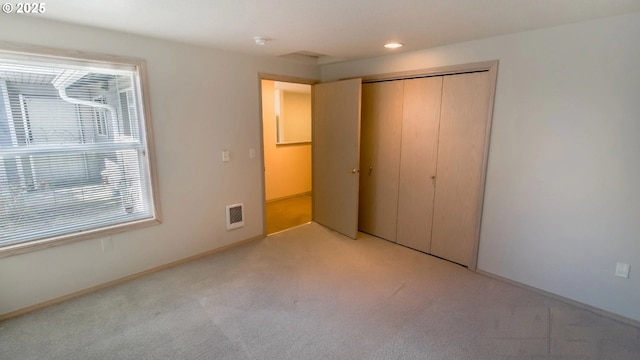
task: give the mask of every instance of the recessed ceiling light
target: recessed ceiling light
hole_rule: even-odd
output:
[[[257,36],[253,38],[254,40],[256,45],[261,45],[261,46],[266,44],[270,39],[265,37],[259,36]]]
[[[399,48],[403,46],[403,44],[399,43],[392,42],[384,45],[385,48],[391,49],[395,49]]]

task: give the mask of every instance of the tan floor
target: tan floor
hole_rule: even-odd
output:
[[[0,323],[0,359],[39,360],[138,359],[239,360],[388,360],[498,360],[517,359],[574,360],[593,359],[640,360],[640,330],[525,289],[474,273],[460,266],[363,234],[352,240],[317,224],[311,223],[207,257]]]
[[[306,194],[285,199],[266,202],[266,228],[267,234],[271,234],[310,222],[311,220],[311,195]]]

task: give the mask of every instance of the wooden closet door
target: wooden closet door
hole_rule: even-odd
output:
[[[443,84],[435,194],[431,253],[435,255],[469,267],[479,235],[480,208],[484,182],[482,178],[484,162],[487,125],[490,102],[490,81],[489,72],[474,73],[444,76]]]
[[[398,198],[398,181],[399,173],[403,96],[403,81],[382,82],[363,84],[362,95],[361,152],[360,175],[359,230],[392,241],[396,240],[396,225]]]
[[[397,243],[428,253],[431,251],[431,232],[433,212],[436,166],[442,83],[442,76],[434,77],[404,80],[404,99],[398,205],[397,228]]]

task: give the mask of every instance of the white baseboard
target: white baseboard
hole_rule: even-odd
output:
[[[36,304],[4,314],[0,314],[0,321],[16,317],[53,305],[75,298],[95,292],[103,289],[125,283],[150,274],[196,260],[225,251],[232,248],[237,247],[256,240],[265,238],[261,235],[231,244],[178,260],[133,274],[85,289],[40,303]]]
[[[640,321],[622,316],[590,305],[586,304],[537,288],[525,284],[484,271],[477,269],[477,273],[509,284],[517,286],[554,299],[576,307],[580,308],[622,323],[633,326],[640,329]]]

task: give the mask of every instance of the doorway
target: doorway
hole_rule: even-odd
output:
[[[440,206],[453,211],[440,213],[444,219],[437,224],[453,229],[450,233],[440,234],[437,242],[432,239],[431,244],[445,244],[445,249],[453,254],[437,255],[461,264],[474,271],[476,267],[490,129],[497,72],[497,61],[459,65],[440,68],[379,75],[317,84],[313,86],[313,117],[312,188],[312,219],[319,224],[355,239],[357,238],[359,219],[359,185],[361,164],[367,171],[367,176],[371,175],[377,166],[360,163],[362,82],[372,83],[440,76],[451,76],[446,79],[462,79],[459,83],[453,80],[436,87],[453,105],[443,105],[443,99],[437,112],[441,127],[438,132],[438,165],[445,164],[445,160],[449,160],[448,166],[455,169],[474,169],[474,176],[467,176],[461,172],[456,172],[450,176],[438,166],[440,195],[440,203],[444,198],[446,206]],[[263,132],[265,147],[265,159],[270,141],[269,129],[279,127],[273,115],[274,125],[264,121]],[[451,206],[452,200],[467,199],[464,195],[472,190],[474,198],[459,206]],[[463,134],[472,133],[459,147],[460,137],[455,132],[447,138],[447,130],[455,129]],[[465,217],[465,236],[459,236],[460,223],[455,216],[463,213]],[[419,187],[436,179],[435,174],[428,174],[428,180],[416,182]],[[266,99],[267,87],[263,82],[263,107],[273,101]],[[430,223],[428,219],[419,216],[411,221],[417,224]],[[481,85],[469,80],[477,73],[482,75]],[[470,166],[451,154],[463,154],[460,158],[473,160]],[[390,135],[390,131],[382,131],[382,140],[386,141]],[[418,150],[410,148],[404,155],[415,155]],[[422,171],[424,161],[419,161],[414,164]],[[454,149],[449,149],[445,146],[450,138],[458,141],[449,141]],[[426,105],[430,102],[417,101],[416,106]],[[417,143],[423,143],[424,137],[417,136]],[[467,151],[464,146],[472,146],[474,151]],[[397,214],[391,217],[393,223],[397,222]],[[449,124],[459,125],[463,123],[468,125],[461,126],[445,126]],[[265,165],[265,179],[269,176]],[[409,194],[408,199],[415,200],[413,195]],[[422,231],[418,236],[430,233]],[[464,166],[450,166],[456,165],[463,162]],[[469,131],[478,128],[483,131]],[[382,216],[389,216],[384,210]],[[469,106],[460,106],[460,102]]]
[[[311,131],[311,85],[263,78],[261,80],[262,124],[264,168],[265,233],[268,235],[310,222],[312,218],[311,173],[311,154],[312,150]]]

